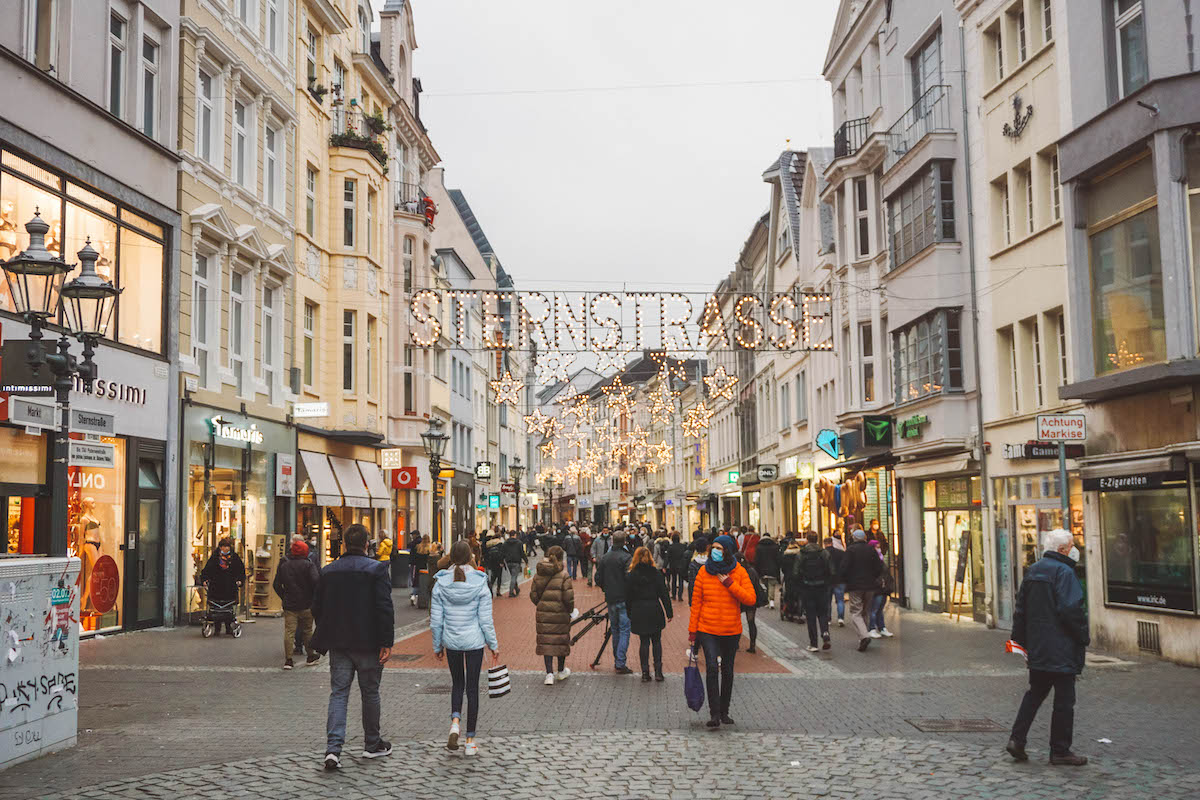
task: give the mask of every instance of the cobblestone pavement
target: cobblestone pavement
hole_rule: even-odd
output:
[[[350,759],[341,775],[319,772],[329,675],[325,665],[281,671],[281,621],[260,619],[241,639],[202,640],[196,629],[159,630],[113,637],[83,644],[79,747],[0,772],[0,799],[39,797],[294,797],[430,797],[491,788],[509,797],[909,797],[1198,797],[1200,768],[1200,671],[1153,661],[1121,661],[1087,669],[1079,682],[1075,745],[1094,762],[1079,771],[1047,767],[1048,706],[1030,733],[1030,764],[1012,765],[1002,751],[1006,733],[927,733],[909,722],[923,718],[988,718],[1008,727],[1025,685],[1021,661],[1002,652],[1005,633],[918,612],[888,612],[894,639],[875,641],[864,654],[852,649],[846,629],[835,628],[833,651],[809,655],[805,629],[761,610],[759,644],[780,672],[738,673],[731,712],[738,726],[711,734],[683,703],[681,675],[673,672],[662,685],[614,675],[606,659],[600,671],[583,670],[557,686],[543,687],[541,670],[518,671],[510,697],[483,701],[479,725],[483,754],[475,761],[460,760],[441,749],[448,711],[449,676],[443,668],[389,669],[383,680],[384,734],[396,744],[396,754],[377,763]],[[533,608],[525,596],[496,604],[505,655],[532,652],[532,635],[520,620]],[[425,612],[397,603],[398,652],[409,652],[426,633]],[[356,693],[352,693],[347,754],[361,747]],[[708,776],[727,773],[730,786],[715,787]]]

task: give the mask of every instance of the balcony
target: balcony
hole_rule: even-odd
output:
[[[427,195],[423,187],[416,184],[404,183],[395,183],[394,211],[419,216],[424,216],[424,201]]]
[[[950,87],[946,85],[936,85],[931,87],[923,94],[915,102],[886,133],[887,149],[882,167],[886,173],[927,136],[938,131],[954,133],[955,129],[951,123],[952,114],[950,106]]]
[[[871,133],[869,118],[864,117],[844,122],[837,130],[834,136],[834,159],[852,156],[860,149]]]
[[[331,122],[330,146],[353,148],[368,151],[384,169],[386,175],[388,157],[385,145],[385,134],[391,127],[382,116],[373,116],[365,114],[359,107],[339,105],[334,107]]]

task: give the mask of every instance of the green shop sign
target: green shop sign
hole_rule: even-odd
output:
[[[904,439],[917,438],[922,435],[922,429],[928,422],[927,415],[919,414],[902,421],[899,425],[900,436]]]

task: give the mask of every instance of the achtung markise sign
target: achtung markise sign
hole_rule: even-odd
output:
[[[1037,440],[1058,442],[1081,441],[1086,440],[1086,416],[1081,414],[1054,414],[1050,415],[1036,415]]]

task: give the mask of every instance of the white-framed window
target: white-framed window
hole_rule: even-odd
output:
[[[286,144],[283,131],[268,124],[265,128],[264,155],[264,193],[267,204],[276,209],[281,209],[284,204],[283,174]]]
[[[55,67],[52,60],[56,57],[57,41],[57,0],[33,0],[26,5],[28,16],[26,23],[26,56],[39,70],[52,71]]]
[[[332,88],[335,100],[340,100],[344,98],[347,93],[346,78],[346,69],[344,65],[340,60],[335,58],[334,63],[334,84]]]
[[[249,158],[248,154],[251,122],[247,103],[240,98],[236,98],[233,105],[232,176],[235,182],[243,186],[247,186],[248,162]]]
[[[306,75],[309,87],[315,85],[318,81],[318,49],[319,39],[316,32],[310,28],[307,30],[306,47]]]
[[[355,388],[355,382],[356,366],[355,362],[356,354],[355,342],[356,312],[349,310],[343,310],[343,345],[342,349],[343,367],[343,390],[348,393],[353,393]]]
[[[1003,355],[1006,362],[1003,366],[1006,372],[1002,375],[1010,404],[1010,413],[1016,415],[1020,410],[1020,387],[1016,337],[1014,326],[1009,326],[998,331]]]
[[[306,173],[305,196],[305,231],[310,236],[315,235],[316,198],[317,190],[317,172],[310,166],[306,166]]]
[[[1140,89],[1148,80],[1146,41],[1142,0],[1113,0],[1117,88],[1119,97],[1124,97]]]
[[[359,30],[359,44],[360,52],[365,53],[370,53],[371,31],[371,17],[365,8],[360,4],[357,11]]]
[[[1034,202],[1034,196],[1033,179],[1031,169],[1023,172],[1023,178],[1025,193],[1026,231],[1029,234],[1033,234],[1035,227]]]
[[[355,244],[356,192],[356,181],[351,179],[345,179],[343,190],[343,246],[347,248],[353,248]]]
[[[1033,379],[1036,407],[1041,408],[1044,404],[1044,387],[1042,375],[1042,348],[1040,324],[1038,318],[1034,316],[1029,323],[1032,349],[1033,353]]]
[[[235,0],[237,16],[242,23],[248,26],[252,26],[254,7],[256,0]]]
[[[853,392],[852,347],[850,327],[846,326],[842,330],[842,351],[841,356],[844,367],[843,385],[844,407],[848,409],[853,406]]]
[[[1023,7],[1015,16],[1014,21],[1017,35],[1018,63],[1022,63],[1028,58],[1027,35],[1027,30],[1025,13]]]
[[[1041,0],[1043,39],[1044,43],[1050,42],[1053,38],[1052,0]]]
[[[798,423],[807,421],[807,402],[806,371],[800,371],[795,380],[795,400],[796,420]]]
[[[994,58],[994,68],[997,81],[1003,79],[1005,75],[1004,43],[1001,25],[997,24],[994,28],[992,32],[988,34],[988,39],[992,49]]]
[[[791,422],[790,416],[791,412],[790,401],[790,388],[787,382],[780,386],[779,402],[780,408],[780,425],[781,429],[785,429],[790,426]]]
[[[864,404],[874,402],[876,398],[876,385],[875,380],[873,326],[869,321],[859,324],[860,363],[862,400]]]
[[[375,344],[377,323],[373,316],[368,315],[366,329],[365,356],[365,387],[368,395],[376,395],[375,383],[377,374],[375,364],[376,348]]]
[[[109,90],[108,107],[110,112],[119,118],[123,116],[125,100],[126,38],[128,27],[127,21],[115,12],[111,12],[109,22]]]
[[[1056,151],[1050,158],[1051,174],[1050,186],[1052,215],[1054,221],[1061,220],[1061,191],[1059,167],[1059,158]]]
[[[247,322],[244,291],[245,277],[243,273],[235,270],[231,272],[230,298],[229,343],[230,366],[235,380],[236,394],[240,397],[244,395],[245,363],[245,330]]]
[[[1004,237],[1004,242],[1006,246],[1012,244],[1012,237],[1011,202],[1009,186],[1008,182],[1006,178],[1001,188],[1002,194],[1003,231]]]
[[[302,377],[304,386],[309,387],[314,385],[315,363],[316,356],[315,349],[317,308],[315,304],[306,300],[303,309],[303,344]]]
[[[276,384],[276,312],[275,307],[277,291],[272,287],[264,285],[262,289],[262,311],[261,354],[262,376],[267,388],[268,403],[274,404],[276,400],[275,390]]]
[[[373,253],[373,245],[375,237],[375,228],[374,224],[377,193],[373,188],[369,188],[367,196],[366,221],[366,229],[365,233],[366,245],[366,250],[369,255]]]
[[[1066,385],[1069,377],[1068,370],[1067,332],[1065,314],[1063,311],[1059,311],[1056,316],[1056,331],[1058,342],[1058,356],[1059,386]]]
[[[963,387],[963,373],[960,311],[956,308],[934,310],[892,334],[895,376],[894,391],[897,405],[948,391],[961,391]]]
[[[193,263],[191,331],[192,345],[192,354],[199,371],[199,386],[205,389],[208,385],[208,370],[210,346],[210,314],[209,309],[211,293],[210,272],[211,267],[209,255],[197,254]]]
[[[216,121],[215,106],[215,97],[217,89],[217,79],[210,73],[201,68],[198,73],[196,98],[197,106],[196,137],[196,152],[199,157],[212,163],[216,153],[216,145],[213,127]]]
[[[157,118],[158,112],[158,79],[160,55],[160,45],[148,37],[144,37],[142,47],[142,130],[149,137],[155,137],[158,132]]]
[[[779,233],[777,239],[777,257],[780,256],[789,249],[790,239],[788,225],[786,218],[781,214],[779,220]]]
[[[864,257],[870,254],[869,223],[869,206],[867,181],[865,177],[854,178],[856,252],[859,257]]]
[[[276,55],[280,55],[284,38],[283,32],[284,16],[279,7],[279,0],[266,0],[266,7],[267,11],[266,18],[266,32],[267,44],[270,52]]]
[[[404,292],[411,293],[413,289],[415,239],[412,237],[405,237],[403,245],[403,270]]]

